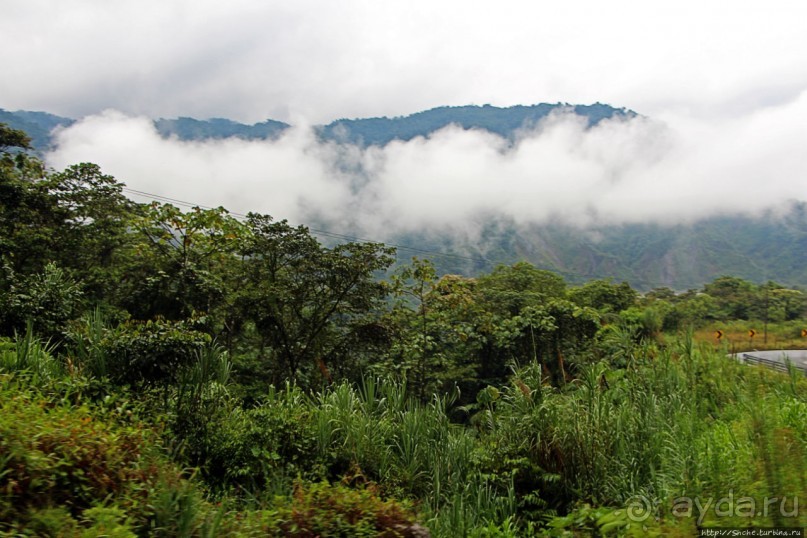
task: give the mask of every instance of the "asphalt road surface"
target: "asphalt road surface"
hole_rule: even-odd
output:
[[[773,367],[777,363],[784,366],[788,359],[797,367],[807,372],[807,350],[770,350],[768,351],[750,351],[737,354],[737,358],[747,363],[762,363]]]

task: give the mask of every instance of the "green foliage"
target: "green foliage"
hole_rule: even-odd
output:
[[[671,501],[682,496],[718,496],[734,491],[753,498],[807,496],[807,381],[793,368],[787,375],[741,365],[713,346],[697,346],[691,329],[675,341],[669,332],[720,320],[745,335],[751,319],[763,320],[792,339],[801,334],[805,293],[770,282],[760,286],[739,277],[722,277],[700,289],[681,293],[659,288],[641,298],[627,285],[600,279],[569,289],[561,276],[521,261],[476,278],[440,274],[431,262],[415,259],[385,282],[378,280],[393,261],[393,249],[369,242],[323,246],[305,229],[253,213],[242,223],[222,209],[181,211],[172,205],[134,206],[122,196],[122,185],[89,163],[54,173],[23,151],[0,160],[0,533],[39,535],[261,536],[266,535],[423,536],[422,520],[436,536],[503,536],[582,533],[626,535],[691,531],[696,524],[672,512]],[[783,514],[721,515],[714,510],[695,516],[710,525],[804,525],[803,517]],[[645,501],[652,519],[638,527],[628,516],[637,499]],[[638,238],[623,248],[642,250]]]
[[[86,364],[98,373],[105,372],[113,383],[135,387],[171,384],[177,383],[189,368],[193,368],[200,354],[205,352],[211,341],[209,335],[195,330],[191,322],[174,322],[159,320],[145,322],[131,321],[123,323],[113,330],[108,330],[97,343],[89,343],[95,348],[92,355],[85,353]],[[88,339],[99,337],[98,333],[87,333],[82,336],[76,336],[77,346],[83,345]],[[84,330],[98,330],[91,325]]]
[[[487,471],[499,476],[513,475],[522,515],[536,508],[553,508],[562,513],[581,500],[598,507],[618,507],[636,498],[644,499],[653,516],[673,527],[693,523],[692,518],[679,520],[670,513],[674,498],[682,496],[717,499],[730,494],[752,497],[761,503],[763,498],[804,496],[807,453],[798,423],[807,388],[807,381],[799,377],[795,391],[787,376],[753,370],[683,340],[677,350],[660,350],[629,338],[631,361],[628,370],[611,371],[603,364],[583,368],[575,382],[563,389],[541,387],[532,366],[518,374],[513,384],[488,403],[489,412],[477,423],[490,456],[479,460]],[[605,528],[628,532],[630,521],[606,508],[597,508],[593,513],[577,510],[552,522],[552,528],[606,532]],[[802,520],[782,518],[772,512],[753,520],[756,525],[796,525]],[[750,523],[746,518],[729,519],[704,513],[705,520],[721,526],[739,526]],[[656,526],[652,519],[635,532],[650,532]]]
[[[595,309],[603,313],[618,313],[634,305],[639,297],[626,281],[619,284],[614,284],[609,280],[591,280],[579,287],[571,289],[569,293],[569,299],[581,306],[587,306]]]
[[[243,225],[221,208],[203,210],[197,207],[185,213],[170,204],[155,203],[141,210],[141,215],[131,223],[137,234],[137,240],[130,243],[124,255],[123,265],[125,277],[116,291],[117,301],[137,319],[149,319],[161,317],[171,320],[179,320],[190,317],[198,312],[211,312],[223,303],[226,291],[225,276],[235,262],[240,239],[244,232]]]
[[[262,405],[251,409],[226,408],[200,415],[188,415],[185,420],[198,419],[179,429],[186,443],[186,455],[194,465],[200,466],[204,479],[216,490],[257,495],[266,488],[283,493],[298,475],[313,479],[321,478],[323,470],[316,456],[311,410],[305,397],[298,388],[287,385],[283,391],[271,390]]]
[[[48,263],[41,273],[34,274],[19,281],[13,279],[7,293],[0,296],[0,308],[4,309],[0,317],[0,321],[4,326],[5,331],[13,330],[18,331],[30,322],[37,333],[52,338],[58,338],[66,323],[78,314],[83,295],[79,285],[62,270],[53,263]]]
[[[119,277],[114,270],[116,255],[128,237],[128,227],[134,206],[122,194],[122,186],[110,176],[102,174],[98,166],[86,163],[69,167],[62,172],[46,172],[42,163],[33,157],[18,155],[15,164],[0,166],[0,244],[4,263],[8,268],[24,277],[45,270],[48,264],[55,263],[66,271],[80,274],[81,292],[96,300],[110,293]]]
[[[0,123],[0,151],[4,152],[9,148],[13,148],[30,149],[31,145],[31,139],[24,131],[12,128],[4,123]]]
[[[357,489],[338,484],[332,485],[326,482],[303,483],[297,481],[291,498],[275,497],[272,508],[246,513],[238,522],[224,521],[222,531],[226,533],[231,524],[237,536],[264,536],[279,537],[284,536],[310,538],[328,536],[349,538],[358,537],[418,538],[428,536],[428,531],[416,523],[414,512],[408,503],[381,499],[373,485]]]
[[[498,265],[489,275],[482,276],[479,280],[479,287],[482,298],[487,308],[500,315],[517,315],[524,307],[541,305],[549,299],[558,299],[566,297],[566,285],[562,277],[549,271],[539,269],[526,262],[519,262],[511,266]]]
[[[453,384],[465,381],[473,376],[472,354],[476,351],[474,319],[478,313],[474,311],[474,283],[459,277],[446,276],[438,281],[434,266],[430,261],[414,257],[410,266],[403,266],[391,277],[390,290],[395,302],[387,317],[387,324],[395,328],[390,348],[384,362],[373,364],[372,369],[377,373],[407,378],[410,390],[424,403],[431,394],[443,394],[450,390]]]
[[[436,398],[424,405],[406,397],[406,387],[400,383],[365,379],[359,391],[345,383],[320,395],[316,411],[317,445],[322,458],[329,459],[349,477],[354,481],[373,480],[397,496],[414,496],[423,500],[431,529],[443,529],[438,535],[461,535],[486,520],[499,521],[513,514],[515,503],[508,483],[495,484],[477,471],[472,462],[474,439],[470,431],[450,422],[446,413],[450,401]]]
[[[113,519],[122,524],[117,531],[124,537],[126,525],[115,505],[131,514],[143,525],[151,518],[148,506],[159,480],[178,482],[180,476],[161,457],[148,433],[135,426],[123,427],[98,418],[86,406],[74,407],[65,401],[49,403],[48,399],[24,385],[26,381],[0,375],[0,522],[13,522],[14,528],[52,529],[61,525],[70,528],[77,521],[84,527],[114,526]],[[101,503],[111,503],[108,510],[100,509]]]
[[[383,270],[393,262],[393,250],[378,244],[364,243],[348,243],[325,249],[304,227],[294,228],[284,221],[274,223],[269,216],[249,214],[246,239],[241,254],[245,257],[238,273],[239,290],[235,296],[235,314],[239,323],[251,323],[255,331],[247,335],[258,350],[257,364],[252,373],[279,384],[284,378],[312,384],[316,379],[329,380],[335,375],[355,374],[362,363],[355,364],[361,350],[376,343],[374,323],[366,317],[381,306],[387,290],[375,277],[377,272]]]

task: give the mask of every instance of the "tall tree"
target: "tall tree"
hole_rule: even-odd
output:
[[[142,210],[132,225],[138,239],[129,245],[124,264],[125,271],[119,286],[117,301],[137,319],[150,319],[158,316],[170,320],[185,319],[197,313],[210,313],[222,304],[227,293],[225,280],[237,262],[237,254],[246,231],[243,225],[222,208],[204,210],[197,207],[185,212],[170,204],[160,204],[155,202]]]
[[[381,307],[386,294],[386,287],[376,279],[377,272],[384,270],[394,261],[394,249],[372,243],[347,243],[328,248],[321,245],[304,226],[293,227],[285,221],[275,222],[267,215],[250,214],[246,222],[247,232],[243,247],[242,286],[237,292],[239,310],[244,318],[254,326],[254,338],[259,349],[257,367],[276,381],[285,377],[304,381],[319,372],[326,378],[352,369],[363,345],[373,340],[375,323],[366,316]]]

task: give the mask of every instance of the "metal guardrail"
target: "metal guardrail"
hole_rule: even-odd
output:
[[[772,369],[783,372],[788,372],[790,367],[805,374],[807,377],[807,368],[795,365],[787,357],[784,362],[764,358],[752,355],[748,353],[742,353],[741,356],[744,363],[760,364]]]

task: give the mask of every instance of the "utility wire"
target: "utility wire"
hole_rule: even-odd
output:
[[[493,262],[482,256],[474,258],[457,254],[445,253],[403,245],[390,243],[322,230],[311,228],[307,228],[312,232],[318,235],[335,239],[366,243],[384,244],[402,250],[428,255],[438,256],[472,262],[473,264],[481,263],[488,267],[496,266]],[[124,191],[138,196],[171,203],[189,208],[198,207],[202,209],[214,209],[213,207],[189,202],[173,198],[124,187]],[[548,268],[546,269],[559,274],[565,278],[575,279],[579,281],[588,281],[599,278],[604,278],[593,274],[579,272],[567,269]],[[231,215],[240,220],[245,220],[248,215],[227,211]],[[655,288],[668,287],[666,283],[652,283],[644,281],[645,285],[651,285]]]
[[[420,248],[374,240],[360,237],[307,227],[313,233],[330,238],[355,242],[383,244],[401,250],[405,250],[418,253],[457,259],[474,263],[482,263],[488,266],[494,265],[491,261],[481,256],[477,258],[455,254],[439,252]],[[154,194],[139,190],[123,187],[123,191],[130,194],[191,208],[197,207],[201,209],[215,209],[212,207],[194,203],[170,197]],[[227,211],[229,214],[240,220],[246,219],[247,215],[240,213]]]

